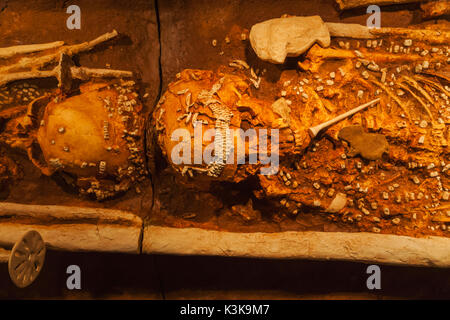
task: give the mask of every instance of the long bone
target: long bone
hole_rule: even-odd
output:
[[[374,79],[369,79],[369,81],[381,88],[392,100],[396,102],[401,109],[405,112],[407,116],[409,121],[412,121],[410,113],[406,107],[398,97],[398,96],[392,93],[392,91],[383,84],[380,82]]]
[[[359,106],[332,119],[316,126],[309,128],[308,131],[309,135],[313,138],[315,137],[321,132],[331,126],[365,109],[370,106],[374,105],[380,101],[380,97],[369,102]]]
[[[402,38],[407,38],[418,41],[421,41],[432,44],[439,44],[448,45],[450,42],[450,31],[438,30],[419,29],[397,28],[390,28],[386,27],[384,28],[374,28],[370,29],[370,33],[376,36],[390,36]]]
[[[433,122],[435,121],[431,112],[427,106],[422,99],[411,90],[411,88],[401,82],[397,83],[397,85],[403,89],[410,93],[412,97],[418,101],[419,103],[425,110],[432,121]],[[410,83],[407,84],[411,85]]]
[[[370,28],[366,26],[358,24],[336,23],[327,22],[326,25],[331,37],[342,37],[360,39],[365,39],[376,38],[384,36],[392,36],[396,37],[407,38],[418,41],[422,41],[430,43],[441,44],[448,44],[450,40],[450,32],[441,30],[416,29],[383,27],[381,28]]]
[[[0,82],[0,86],[1,86],[13,81],[40,78],[50,78],[55,77],[58,81],[58,85],[62,90],[64,92],[70,90],[73,79],[86,80],[93,77],[96,78],[106,78],[110,77],[115,78],[123,78],[132,77],[133,73],[129,71],[114,70],[106,69],[94,69],[82,67],[75,67],[69,55],[62,53],[60,56],[59,65],[52,70],[48,71],[33,71],[13,73],[4,75],[1,75]]]
[[[56,42],[41,44],[24,45],[8,47],[6,48],[0,48],[0,59],[6,59],[14,56],[19,54],[23,54],[37,52],[52,49],[58,48],[64,45],[64,41],[56,41]]]
[[[16,63],[11,65],[5,66],[0,68],[0,73],[6,73],[26,69],[33,69],[35,70],[45,66],[46,65],[57,62],[60,57],[62,53],[64,53],[70,56],[73,56],[79,53],[89,51],[98,45],[109,40],[114,38],[118,36],[118,32],[114,29],[111,33],[106,33],[91,41],[75,45],[68,46],[64,46],[60,48],[54,53],[37,57],[31,57],[33,58],[26,57],[21,59]]]

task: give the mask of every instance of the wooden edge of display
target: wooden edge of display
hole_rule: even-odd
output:
[[[371,233],[319,232],[292,232],[266,233],[241,233],[207,230],[196,228],[173,228],[154,226],[147,226],[144,230],[142,253],[153,254],[202,255],[257,258],[284,259],[334,260],[399,265],[437,267],[450,267],[450,238],[436,237],[416,238],[404,236]]]
[[[35,230],[41,234],[47,246],[52,249],[71,251],[87,251],[110,252],[140,253],[143,222],[141,218],[129,212],[99,208],[88,208],[57,206],[46,206],[26,205],[10,203],[0,203],[0,246],[12,246],[25,233],[31,230]]]

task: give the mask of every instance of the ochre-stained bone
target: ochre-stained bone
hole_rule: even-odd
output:
[[[356,113],[361,111],[372,105],[376,104],[380,101],[380,97],[369,102],[355,108],[336,117],[335,118],[321,124],[314,127],[309,128],[308,133],[309,133],[311,137],[313,137],[317,136],[320,132],[329,127],[355,114]]]
[[[51,71],[32,71],[13,73],[4,75],[0,75],[0,87],[12,81],[31,79],[56,77],[61,88],[66,88],[70,87],[70,79],[88,80],[91,78],[106,78],[110,77],[115,78],[125,78],[134,76],[132,72],[128,71],[105,69],[94,69],[82,67],[74,67],[73,64],[69,63],[70,57],[64,53],[61,56],[59,65]]]
[[[376,37],[370,32],[370,28],[359,24],[335,23],[327,22],[326,25],[329,31],[331,37],[343,37],[359,39],[369,39]]]
[[[361,39],[368,39],[386,36],[397,37],[426,42],[432,44],[448,44],[450,41],[450,32],[438,30],[399,28],[369,28],[365,26],[357,24],[331,23],[324,23],[319,16],[303,17],[292,16],[288,17],[268,20],[257,24],[252,27],[250,34],[250,39],[252,47],[260,59],[279,64],[284,62],[287,56],[298,56],[310,48],[314,43],[318,43],[323,47],[329,47],[331,36]]]
[[[399,28],[372,28],[370,31],[373,35],[378,36],[390,36],[421,41],[432,44],[439,44],[448,45],[450,42],[450,31],[436,30],[419,29]]]
[[[399,4],[404,4],[420,2],[424,2],[424,0],[378,0],[374,1],[366,0],[336,0],[337,5],[338,5],[340,10],[344,10],[362,7],[367,7],[370,5],[377,5],[381,6]]]
[[[56,41],[56,42],[41,44],[24,45],[8,47],[6,48],[0,48],[0,59],[6,59],[14,56],[19,54],[23,54],[36,52],[41,51],[58,48],[64,45],[64,41]]]
[[[450,14],[450,1],[432,1],[427,3],[421,4],[422,16],[423,19],[427,19],[439,17],[441,16]]]
[[[30,79],[45,78],[55,77],[56,73],[52,70],[53,71],[34,71],[20,72],[8,74],[4,74],[0,75],[0,86],[2,86],[9,83],[14,81]]]
[[[366,26],[358,24],[332,23],[327,22],[326,25],[332,37],[343,37],[361,39],[377,38],[383,36],[391,36],[411,39],[418,41],[423,41],[428,43],[441,44],[448,44],[450,41],[450,32],[442,30],[415,29],[405,28],[391,28],[387,27],[379,28],[369,28]]]
[[[27,57],[21,59],[15,64],[10,65],[6,66],[0,68],[0,74],[5,73],[17,71],[25,69],[38,69],[48,64],[57,62],[60,58],[61,54],[64,53],[70,56],[73,56],[79,53],[88,51],[92,49],[99,44],[105,42],[118,36],[118,32],[114,29],[111,33],[106,33],[95,39],[91,41],[75,45],[68,46],[64,46],[60,48],[54,53],[38,57],[31,58]]]
[[[328,60],[337,60],[356,59],[360,57],[352,50],[329,48],[323,48],[315,44],[308,52],[304,61],[299,61],[298,64],[303,70],[308,70],[312,72],[317,72],[324,61]],[[404,54],[403,55],[385,52],[366,52],[368,53],[363,53],[364,59],[370,60],[379,63],[393,63],[397,62],[406,63],[411,63],[423,60],[421,56],[412,54],[408,55]],[[434,57],[429,59],[430,62],[434,62],[439,60],[439,57]]]

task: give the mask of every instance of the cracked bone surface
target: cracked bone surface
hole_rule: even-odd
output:
[[[272,19],[256,24],[251,28],[250,35],[250,41],[253,48],[260,59],[278,64],[282,64],[288,56],[297,56],[303,53],[311,47],[316,42],[326,47],[330,45],[330,36],[327,27],[319,16],[311,16],[309,17],[291,17]]]
[[[41,44],[25,45],[15,46],[4,48],[0,48],[0,59],[5,59],[10,58],[16,55],[29,53],[53,49],[60,47],[64,45],[64,41],[56,41],[56,42]]]
[[[5,75],[0,74],[0,86],[2,86],[13,81],[53,77],[58,79],[59,87],[63,88],[70,89],[72,79],[87,80],[91,78],[129,78],[133,76],[132,72],[128,71],[105,69],[94,69],[83,67],[75,67],[70,57],[66,54],[62,53],[59,61],[59,65],[50,71],[29,71],[5,74]]]

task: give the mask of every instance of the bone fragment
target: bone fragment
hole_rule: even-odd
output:
[[[55,42],[42,44],[24,45],[19,46],[15,46],[4,48],[0,48],[0,59],[6,59],[14,56],[19,54],[23,54],[37,52],[46,50],[53,49],[60,47],[64,45],[64,41],[59,41]]]
[[[91,41],[75,45],[68,46],[64,46],[60,48],[54,53],[38,57],[26,57],[21,59],[15,64],[10,65],[6,66],[0,68],[0,73],[6,73],[26,69],[38,69],[52,63],[56,63],[59,59],[62,53],[64,53],[70,56],[73,56],[79,53],[89,51],[99,44],[105,42],[118,36],[118,32],[114,29],[111,33],[106,33],[95,39]]]
[[[106,69],[94,69],[82,67],[73,67],[69,70],[71,70],[72,77],[77,79],[84,80],[88,80],[91,78],[128,78],[133,76],[133,73],[129,71],[116,70]]]
[[[14,81],[31,79],[55,77],[55,72],[53,71],[30,71],[28,72],[20,72],[8,74],[0,74],[0,86],[2,86]]]
[[[381,98],[378,98],[359,106],[332,119],[328,121],[314,127],[309,128],[308,132],[312,138],[316,137],[321,131],[347,118],[358,112],[359,112],[372,105],[379,102]]]
[[[424,19],[429,19],[439,17],[445,15],[449,15],[450,13],[450,1],[434,1],[422,4],[421,3],[422,17]]]
[[[336,23],[327,22],[326,25],[329,31],[331,37],[343,37],[359,39],[369,39],[376,37],[371,33],[369,28],[365,26],[358,24]]]
[[[142,223],[142,219],[132,213],[124,211],[99,208],[87,208],[45,205],[27,205],[1,202],[0,207],[0,245],[6,247],[11,246],[25,233],[30,230],[36,230],[41,234],[50,248],[71,251],[91,251],[114,252],[139,253]]]
[[[330,204],[328,208],[327,207],[326,212],[332,213],[336,213],[343,209],[347,203],[347,198],[346,194],[342,193],[338,193]]]
[[[426,1],[424,0],[378,0],[374,1],[366,0],[336,0],[337,5],[338,5],[340,10],[344,10],[362,7],[367,7],[370,5],[377,5],[382,6],[398,4],[404,4],[422,2]]]
[[[444,44],[448,44],[450,41],[450,32],[441,30],[416,29],[404,28],[390,28],[386,27],[382,28],[369,28],[365,26],[357,24],[335,23],[331,23],[327,22],[326,25],[332,37],[343,37],[361,39],[366,39],[377,38],[383,36],[391,36],[411,39],[418,41],[424,41],[429,43]]]

